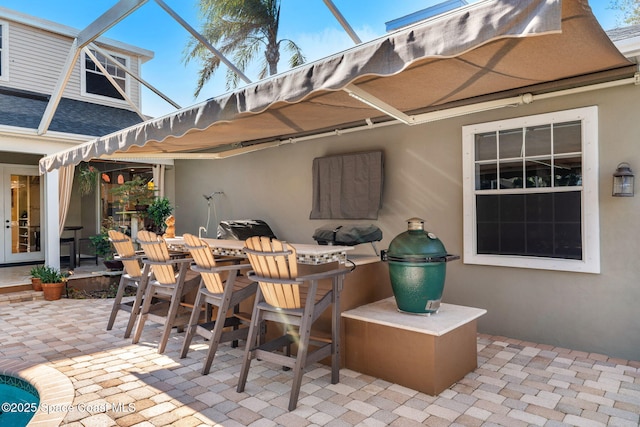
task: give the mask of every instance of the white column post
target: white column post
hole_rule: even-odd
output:
[[[60,235],[59,212],[59,171],[56,169],[46,173],[44,176],[45,189],[44,194],[44,232],[42,235],[45,252],[45,265],[60,269]]]

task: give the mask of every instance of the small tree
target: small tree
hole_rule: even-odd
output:
[[[149,206],[147,210],[147,216],[151,221],[154,227],[154,231],[158,234],[162,234],[166,227],[165,221],[172,213],[174,209],[170,202],[168,198],[164,197],[156,198]]]
[[[155,195],[153,187],[150,187],[149,183],[139,176],[135,176],[133,179],[113,188],[111,192],[114,196],[120,200],[123,206],[132,209],[137,205],[149,205],[154,201]]]
[[[103,228],[100,234],[89,237],[91,243],[97,256],[101,258],[105,261],[109,261],[114,259],[114,254],[112,245],[108,235],[108,230]]]

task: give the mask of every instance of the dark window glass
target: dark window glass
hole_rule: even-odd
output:
[[[577,157],[556,158],[554,167],[555,179],[555,187],[578,186],[582,186],[582,160],[580,156],[575,156]]]
[[[551,153],[551,125],[543,125],[539,126],[528,127],[525,129],[526,135],[526,151],[525,155],[529,157],[534,156],[549,156]]]
[[[554,126],[554,154],[571,153],[577,153],[581,152],[582,130],[580,121],[559,123]]]
[[[499,131],[499,159],[520,158],[524,155],[523,151],[524,149],[523,142],[523,133],[522,129],[509,129],[511,130]]]
[[[475,158],[477,161],[488,160],[493,160],[497,159],[497,140],[495,132],[488,132],[490,133],[476,134],[475,137]]]
[[[497,189],[497,163],[490,163],[486,164],[476,164],[476,189],[479,190]]]
[[[89,56],[85,54],[85,73],[86,77],[85,81],[86,85],[85,89],[87,93],[99,95],[113,98],[123,100],[124,98],[116,89]],[[126,92],[126,73],[112,63],[104,56],[97,51],[91,50],[91,52],[99,62],[115,80],[119,87]],[[115,56],[114,58],[120,63],[126,66],[126,59]]]
[[[501,161],[499,165],[500,179],[500,189],[506,189],[523,188],[523,163],[520,159],[513,161]]]
[[[582,259],[581,191],[535,194],[496,194],[476,196],[477,246],[477,254],[492,254],[530,256],[569,259]]]
[[[530,160],[525,163],[526,175],[526,188],[533,188],[552,187],[552,174],[551,161],[550,157],[545,159],[535,160]]]
[[[88,72],[86,75],[86,92],[118,99],[124,99],[120,93],[116,90],[105,76],[101,74],[92,73]]]

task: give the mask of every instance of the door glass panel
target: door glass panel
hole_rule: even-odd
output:
[[[35,252],[40,251],[40,176],[17,175],[11,174],[11,253],[15,253]]]

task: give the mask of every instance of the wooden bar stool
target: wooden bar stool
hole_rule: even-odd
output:
[[[158,345],[158,353],[163,353],[165,349],[172,327],[177,327],[179,331],[188,323],[192,309],[199,309],[183,302],[184,296],[193,290],[199,285],[199,281],[193,280],[187,280],[191,259],[171,257],[166,242],[159,236],[146,230],[138,231],[137,239],[145,254],[143,264],[149,265],[153,276],[148,280],[142,305],[133,339],[134,344],[138,342],[147,319],[164,325],[162,336]],[[159,307],[156,303],[152,305],[153,298],[169,299],[169,303]]]
[[[339,296],[342,286],[344,277],[350,270],[345,268],[304,276],[298,276],[295,248],[283,242],[265,237],[252,237],[246,240],[244,251],[248,256],[253,270],[248,274],[249,279],[257,281],[259,285],[252,315],[243,364],[240,374],[237,391],[244,392],[251,361],[256,358],[293,369],[293,380],[288,409],[292,411],[296,408],[303,374],[306,367],[327,357],[331,356],[331,384],[339,383],[340,355],[340,330]],[[323,339],[312,336],[311,331],[314,321],[333,304],[331,338]],[[284,324],[284,331],[282,335],[265,342],[258,341],[261,325],[266,320]],[[332,288],[323,293],[318,291],[318,282],[323,279],[332,279]],[[290,344],[298,344],[295,356],[290,354]]]
[[[256,282],[238,276],[239,270],[252,268],[249,264],[237,264],[238,260],[234,260],[235,265],[220,265],[214,258],[211,247],[196,236],[189,234],[184,234],[185,244],[195,262],[190,268],[199,273],[201,277],[200,287],[186,332],[180,358],[186,357],[191,341],[195,334],[202,336],[209,341],[209,348],[202,371],[203,376],[208,374],[219,344],[247,338],[250,313],[241,313],[234,309],[241,302],[255,295],[258,286]],[[199,323],[199,309],[205,304],[210,304],[217,307],[216,321]]]
[[[122,261],[123,265],[123,270],[106,329],[111,330],[115,321],[118,312],[122,310],[130,313],[128,323],[124,335],[125,339],[129,337],[133,328],[143,300],[144,291],[149,275],[149,267],[144,272],[141,266],[142,256],[137,254],[134,248],[131,238],[123,233],[113,230],[108,231],[109,239],[115,248],[117,255],[116,259]],[[131,287],[136,288],[136,298],[132,301],[122,303],[122,298],[127,287]]]

